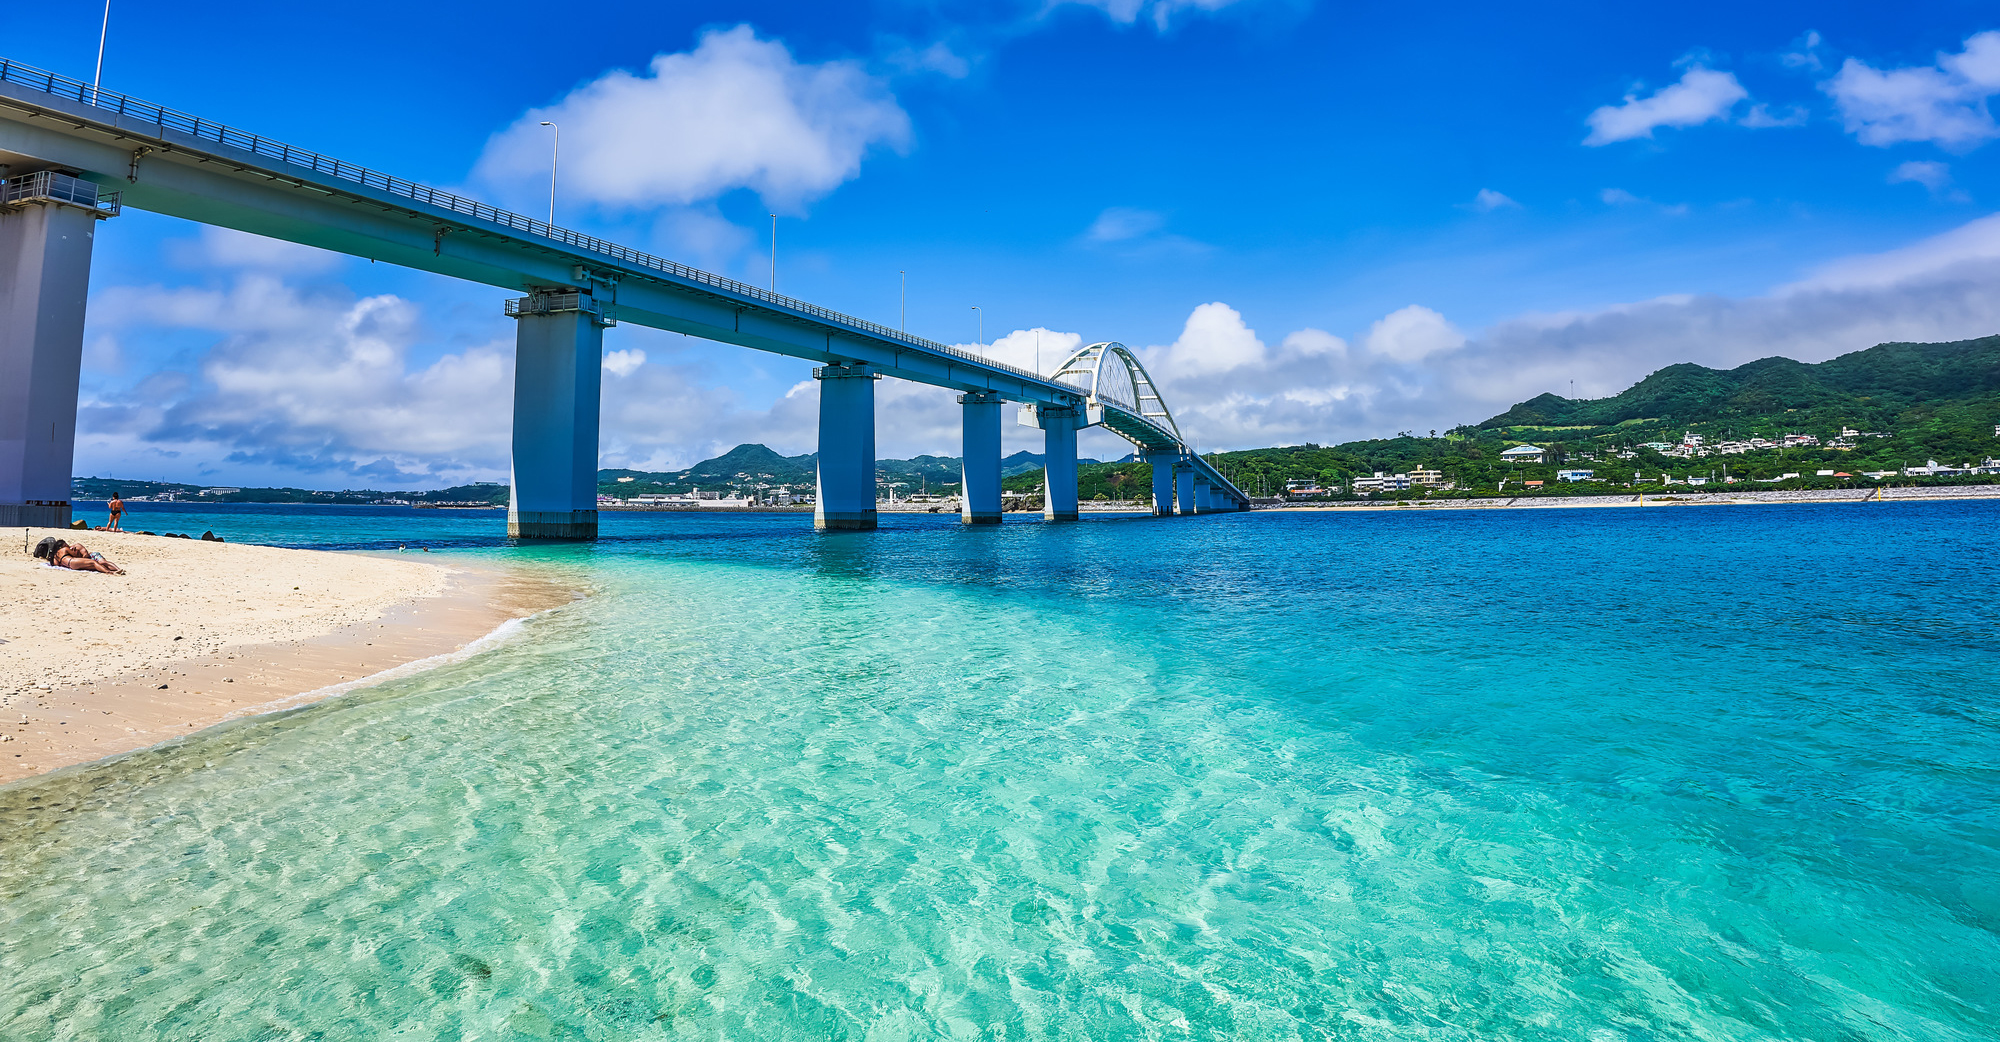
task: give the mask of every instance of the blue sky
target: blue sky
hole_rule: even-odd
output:
[[[1773,353],[1815,360],[1889,339],[1938,339],[2000,332],[2000,227],[1994,221],[2000,34],[2000,16],[1974,4],[1834,5],[1365,5],[1279,0],[1110,0],[1104,3],[779,5],[599,5],[580,17],[529,5],[341,6],[339,18],[263,5],[113,9],[105,86],[399,174],[539,213],[546,204],[546,117],[566,127],[558,221],[758,283],[768,278],[768,212],[779,212],[779,289],[870,318],[897,321],[899,271],[908,271],[910,330],[955,344],[986,338],[1017,362],[1080,340],[1116,339],[1142,349],[1189,432],[1205,450],[1380,435],[1479,420],[1540,391],[1605,395],[1668,363],[1731,365]],[[95,267],[78,472],[335,487],[504,478],[511,337],[497,291],[129,213],[104,227]],[[622,327],[607,338],[605,464],[683,466],[745,439],[810,452],[814,394],[803,363]],[[951,399],[928,388],[885,389],[879,437],[885,455],[957,450]],[[13,59],[88,77],[100,8],[59,10],[3,48]],[[1099,434],[1085,452],[1121,451]]]

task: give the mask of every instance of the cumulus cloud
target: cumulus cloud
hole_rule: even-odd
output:
[[[1363,342],[1369,352],[1399,362],[1416,362],[1439,352],[1456,349],[1465,343],[1465,336],[1438,312],[1419,305],[1409,305],[1386,316],[1373,324]]]
[[[240,275],[228,289],[108,288],[93,303],[92,322],[114,332],[137,327],[206,331],[221,335],[191,369],[157,372],[134,388],[90,395],[81,403],[79,423],[83,457],[141,460],[149,453],[191,454],[240,468],[284,471],[293,475],[437,484],[505,471],[509,415],[491,403],[511,400],[512,345],[488,343],[445,355],[424,366],[409,365],[410,349],[422,339],[416,306],[393,295],[354,299],[310,295],[264,273]]]
[[[1467,207],[1477,212],[1484,213],[1506,208],[1520,209],[1521,204],[1502,193],[1486,188],[1481,188]]]
[[[1848,58],[1834,76],[1819,86],[1837,103],[1847,130],[1865,144],[1881,147],[1903,142],[1930,142],[1955,151],[1966,151],[2000,136],[2000,130],[1989,109],[1989,99],[2000,91],[2000,31],[1985,31],[1968,38],[1958,54],[1939,53],[1934,65],[1880,70],[1856,58]]]
[[[1519,316],[1466,336],[1437,311],[1414,304],[1377,320],[1352,349],[1337,336],[1305,329],[1270,346],[1236,310],[1218,302],[1199,306],[1174,344],[1143,349],[1142,355],[1188,436],[1211,449],[1386,436],[1396,431],[1442,429],[1487,418],[1542,392],[1568,393],[1572,379],[1580,396],[1612,395],[1661,367],[1690,361],[1722,369],[1776,354],[1812,362],[1890,341],[1948,341],[2000,332],[2000,214],[1900,249],[1848,258],[1760,296],[1673,295],[1585,312]]]
[[[692,52],[657,55],[643,74],[615,70],[577,89],[552,106],[534,109],[488,142],[473,175],[511,198],[532,198],[546,189],[551,133],[541,122],[557,123],[562,131],[561,196],[611,207],[648,209],[696,204],[741,187],[754,190],[771,206],[796,210],[857,175],[865,154],[879,146],[903,149],[910,139],[910,120],[883,82],[854,61],[798,62],[782,43],[759,38],[748,25],[705,33]]]
[[[620,379],[628,376],[645,364],[647,356],[643,349],[622,349],[607,351],[604,355],[602,366],[605,371]]]
[[[1583,143],[1589,146],[1599,146],[1623,140],[1652,137],[1658,127],[1689,127],[1725,118],[1734,106],[1750,96],[1732,73],[1715,71],[1696,63],[1689,67],[1678,82],[1663,88],[1644,98],[1628,93],[1621,104],[1598,107],[1585,120],[1591,131]]]

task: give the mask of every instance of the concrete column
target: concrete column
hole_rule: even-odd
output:
[[[820,410],[815,528],[824,531],[874,530],[877,526],[874,382],[879,377],[864,365],[830,365],[814,369],[814,378],[820,381]]]
[[[1045,437],[1045,466],[1044,519],[1052,521],[1072,521],[1078,519],[1077,436],[1077,417],[1074,410],[1043,407],[1039,412]]]
[[[1157,517],[1171,516],[1173,512],[1174,494],[1174,471],[1178,456],[1161,454],[1144,457],[1152,469],[1153,515]]]
[[[1001,423],[1002,400],[998,395],[987,393],[970,393],[957,397],[963,409],[962,468],[962,521],[966,524],[999,524],[1002,519],[1002,482],[1000,462],[1002,456]]]
[[[95,200],[95,186],[56,174],[44,174],[64,186],[58,192],[33,195],[10,208],[0,207],[0,526],[65,527],[69,522],[83,331],[95,222],[104,212],[67,198]],[[9,185],[25,195],[35,183],[25,175]]]
[[[1177,512],[1182,515],[1190,515],[1195,513],[1195,488],[1193,467],[1183,462],[1174,467],[1174,477],[1176,494]]]
[[[1194,479],[1194,502],[1196,514],[1214,513],[1214,501],[1211,488],[1205,476],[1197,473]]]
[[[508,312],[517,318],[517,347],[512,444],[512,484],[507,533],[513,538],[585,541],[597,539],[597,461],[602,357],[603,319],[590,295],[557,291],[512,301]]]

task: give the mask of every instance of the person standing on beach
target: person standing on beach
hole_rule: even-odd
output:
[[[124,510],[124,504],[118,493],[115,490],[107,505],[109,512],[109,521],[106,527],[106,531],[121,531],[122,517]]]

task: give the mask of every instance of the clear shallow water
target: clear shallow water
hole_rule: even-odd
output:
[[[599,596],[531,624],[525,637],[460,665],[98,767],[0,790],[0,1038],[741,1038],[1988,1039],[2000,1034],[2000,648],[1990,503],[1129,521],[965,531],[945,518],[897,518],[875,535],[814,537],[800,515],[617,516],[595,548],[504,549],[489,517],[218,515],[261,541],[374,546],[431,539],[462,554],[531,557],[588,578]]]

